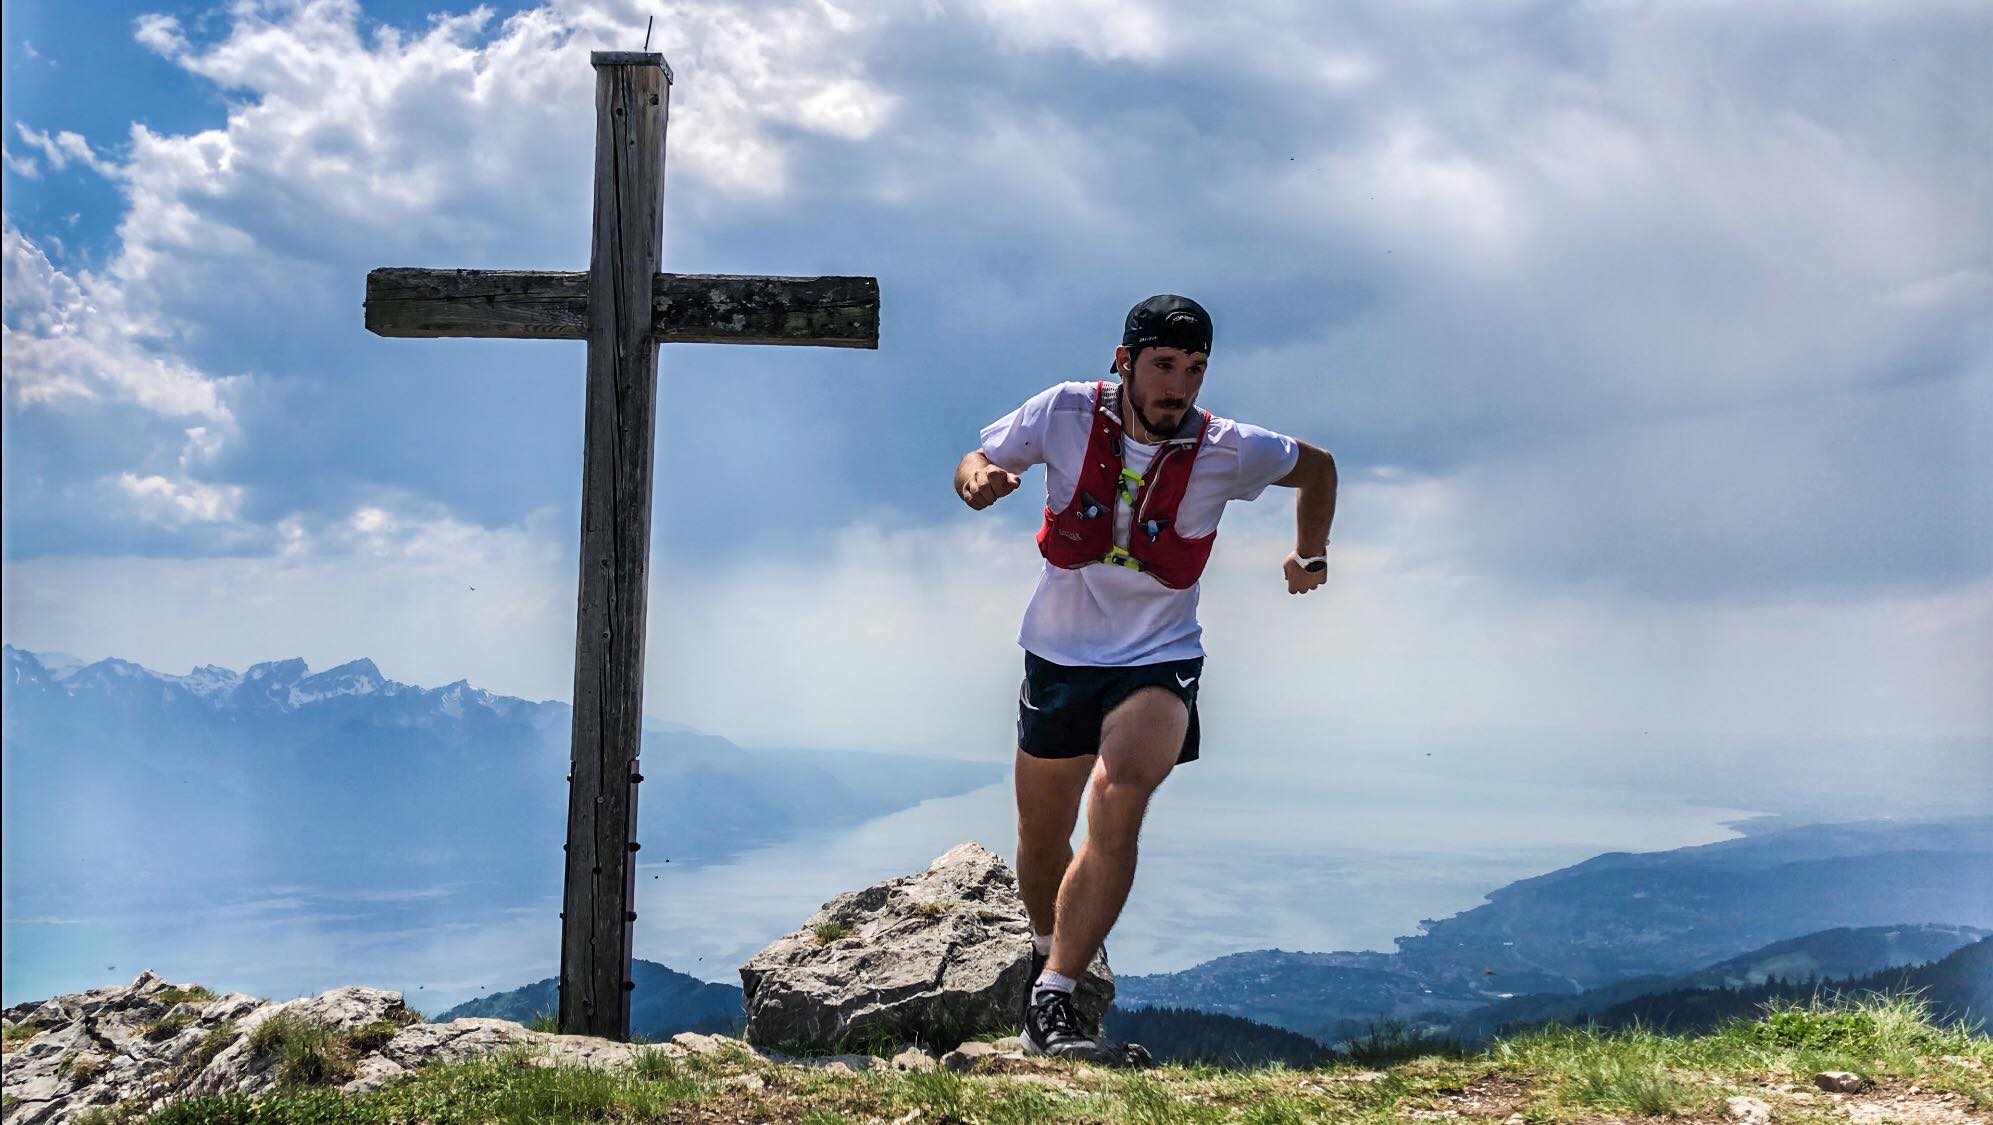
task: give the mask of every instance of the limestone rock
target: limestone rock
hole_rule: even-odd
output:
[[[255,1031],[282,1013],[304,1023],[325,1028],[334,1033],[351,1033],[380,1024],[398,1028],[416,1017],[406,1009],[402,994],[364,987],[342,987],[311,997],[258,1005],[233,1022],[234,1039],[185,1083],[186,1092],[194,1094],[260,1093],[280,1083],[276,1052],[256,1050],[251,1044]],[[210,1008],[221,1006],[217,1000]]]
[[[771,943],[741,968],[746,1018],[745,1037],[749,1043],[823,1050],[878,1034],[930,1045],[953,1042],[1016,1026],[1029,982],[1030,927],[1013,874],[1001,858],[979,844],[967,841],[938,857],[921,873],[894,878],[833,898],[797,930]],[[1096,1034],[1113,994],[1113,977],[1102,950],[1079,983],[1074,999],[1084,1028]]]
[[[1817,1073],[1814,1077],[1815,1086],[1825,1091],[1840,1093],[1856,1093],[1868,1088],[1868,1081],[1853,1073],[1844,1071],[1828,1071]]]
[[[1768,1125],[1772,1118],[1771,1106],[1763,1100],[1752,1096],[1733,1096],[1726,1099],[1726,1112],[1730,1118],[1748,1125]]]
[[[739,1042],[723,1035],[710,1035],[688,1031],[678,1033],[671,1038],[671,1043],[692,1053],[699,1054],[711,1054],[729,1049],[727,1045]]]
[[[363,1060],[356,1065],[354,1077],[340,1087],[343,1093],[358,1095],[371,1092],[408,1073],[405,1068],[381,1056],[375,1056]]]
[[[237,992],[209,1000],[193,985],[172,985],[147,970],[128,984],[9,1007],[5,1019],[38,1027],[37,1034],[7,1053],[4,1080],[6,1125],[60,1125],[94,1109],[133,1108],[151,1114],[177,1098],[202,1094],[260,1094],[278,1083],[275,1057],[250,1048],[253,1032],[286,1012],[326,1036],[327,1050],[351,1067],[351,1074],[327,1076],[345,1093],[366,1094],[430,1064],[465,1060],[510,1047],[527,1046],[538,1064],[617,1068],[630,1064],[642,1046],[597,1038],[533,1032],[513,1022],[490,1019],[463,1019],[440,1025],[421,1023],[398,993],[369,988],[342,988],[278,1004]],[[714,1037],[708,1049],[747,1048],[741,1041]],[[683,1045],[663,1044],[649,1048],[678,1056],[689,1053]]]
[[[938,1069],[939,1064],[935,1056],[916,1047],[910,1047],[893,1056],[888,1065],[894,1071],[909,1072],[932,1071]]]
[[[843,1073],[853,1073],[871,1070],[879,1067],[882,1061],[870,1055],[854,1054],[831,1055],[791,1059],[792,1064]]]
[[[938,1063],[942,1069],[958,1072],[967,1072],[973,1069],[978,1060],[997,1055],[999,1051],[993,1043],[979,1041],[967,1041],[942,1056]]]

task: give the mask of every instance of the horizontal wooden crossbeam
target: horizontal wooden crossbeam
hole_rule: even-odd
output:
[[[656,273],[653,279],[652,338],[659,342],[723,343],[877,348],[879,298],[876,278],[835,276],[803,277]],[[384,267],[368,272],[364,325],[384,337],[453,337],[586,340],[588,331],[588,273]]]

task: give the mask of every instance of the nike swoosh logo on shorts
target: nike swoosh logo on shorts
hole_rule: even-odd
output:
[[[1187,679],[1178,675],[1177,680],[1180,687],[1187,687],[1196,681],[1197,677],[1191,677]]]

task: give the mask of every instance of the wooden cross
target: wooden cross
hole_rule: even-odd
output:
[[[672,74],[661,53],[596,51],[596,134],[592,250],[587,273],[397,268],[373,269],[367,276],[365,324],[380,336],[587,340],[585,439],[569,808],[562,918],[559,1027],[562,1032],[629,1039],[636,809],[639,767],[657,352],[662,341],[877,347],[878,293],[876,278],[660,274],[664,145]]]

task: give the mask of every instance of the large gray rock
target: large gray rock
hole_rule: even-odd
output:
[[[798,929],[770,944],[741,968],[747,1041],[806,1053],[833,1050],[877,1036],[942,1048],[995,1031],[1016,1028],[1029,980],[1030,926],[1013,873],[1000,857],[975,842],[966,842],[939,856],[921,873],[894,878],[832,899]],[[1113,995],[1113,977],[1103,950],[1097,954],[1074,994],[1084,1027],[1096,1035]]]

